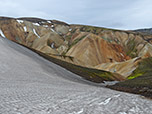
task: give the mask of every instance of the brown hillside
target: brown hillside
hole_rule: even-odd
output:
[[[142,58],[152,57],[151,35],[144,35],[136,32],[130,31],[125,31],[96,27],[80,25],[70,25],[66,23],[60,21],[54,20],[48,20],[36,18],[17,18],[19,19],[12,18],[0,17],[0,24],[1,36],[4,36],[10,40],[17,42],[26,46],[34,49],[61,60],[67,62],[85,67],[94,68],[118,73],[126,78],[138,67],[138,61],[136,61],[136,58],[144,59]],[[112,71],[116,66],[116,70]]]

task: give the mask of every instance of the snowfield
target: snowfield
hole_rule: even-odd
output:
[[[39,38],[41,37],[37,34],[37,33],[35,29],[33,29],[34,34]]]
[[[120,92],[108,89],[100,85],[94,84],[83,80],[83,79],[59,66],[47,61],[33,52],[6,39],[0,37],[0,114],[152,114],[152,100],[146,99],[141,97],[137,95]]]
[[[0,28],[0,35],[5,38],[5,36]]]

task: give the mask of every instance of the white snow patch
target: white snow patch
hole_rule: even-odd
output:
[[[125,112],[121,112],[118,114],[128,114]]]
[[[1,36],[5,38],[5,35],[4,35],[2,30],[0,28],[0,32]]]
[[[41,37],[37,34],[37,33],[35,29],[33,29],[34,34],[39,38]]]
[[[37,26],[41,26],[37,23],[33,23],[33,25]]]
[[[104,105],[108,104],[111,100],[113,98],[109,98],[104,101],[98,104],[100,105]]]
[[[25,21],[21,20],[16,20],[17,22],[21,24],[22,23]]]
[[[120,81],[104,81],[104,85],[113,85],[119,82]]]
[[[81,110],[77,112],[75,111],[71,113],[68,114],[79,114],[83,113],[83,110],[85,109],[81,109]]]
[[[81,110],[76,113],[79,114],[83,113],[83,109],[81,109]]]
[[[51,43],[51,48],[53,48],[54,50],[55,46],[55,43],[53,43],[55,42]]]
[[[27,29],[25,25],[23,28],[26,33]]]
[[[43,23],[47,23],[45,22],[40,22]]]
[[[54,26],[55,25],[51,25],[52,29]]]
[[[121,53],[119,54],[123,57],[125,56]]]
[[[69,30],[70,31],[72,31],[71,27]]]
[[[49,23],[53,23],[51,21],[47,21]]]
[[[121,97],[120,96],[120,94],[116,95],[112,96],[115,98]]]
[[[55,30],[51,28],[52,31],[55,32]]]
[[[43,27],[50,27],[47,25],[43,25]]]
[[[116,94],[118,95],[114,95],[113,97],[105,99],[103,102],[99,103],[99,105],[105,105],[109,103],[112,99],[112,98],[116,98],[120,97],[120,94]]]
[[[42,25],[45,27],[50,27],[47,25]]]

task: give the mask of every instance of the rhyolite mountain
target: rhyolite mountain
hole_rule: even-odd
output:
[[[69,70],[91,81],[97,82],[110,81],[122,81],[122,82],[110,87],[115,89],[120,90],[137,93],[141,93],[144,95],[147,91],[151,96],[152,80],[151,76],[152,68],[151,64],[152,62],[152,34],[145,34],[141,31],[130,31],[111,29],[104,28],[91,26],[70,24],[63,22],[55,20],[48,20],[37,18],[16,18],[0,17],[0,32],[1,36],[24,46],[36,52],[40,55],[49,60],[64,67]],[[138,89],[144,87],[147,89]]]

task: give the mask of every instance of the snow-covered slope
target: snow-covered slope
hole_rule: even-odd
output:
[[[3,38],[0,38],[0,113],[3,114],[64,114],[129,114],[152,114],[152,101],[141,97],[137,95],[119,92],[112,90],[99,86],[93,84],[85,81],[80,78],[76,75],[40,57],[36,54],[30,51],[29,50]]]

